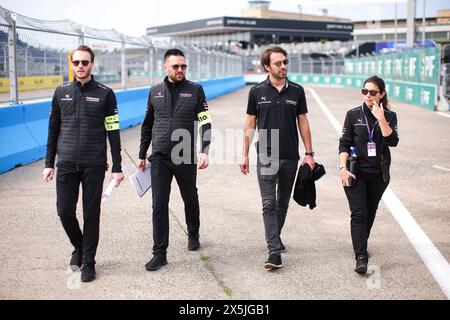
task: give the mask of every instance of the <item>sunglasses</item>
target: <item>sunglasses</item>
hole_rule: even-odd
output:
[[[182,65],[174,64],[176,65],[172,65],[171,68],[175,69],[173,70],[178,70],[180,67],[183,71],[187,69],[187,65],[185,64],[180,64]]]
[[[379,93],[380,93],[380,91],[374,90],[369,90],[364,88],[360,90],[362,91],[361,92],[364,96],[368,94],[366,93],[370,93],[370,95],[374,97]]]
[[[84,66],[86,67],[87,66],[91,63],[90,62],[89,60],[85,60],[79,61],[81,60],[74,60],[73,62],[72,60],[72,64],[76,67],[79,66],[80,63]]]
[[[282,61],[278,61],[273,64],[277,67],[280,67],[282,64],[287,65],[288,65],[289,61],[287,58],[286,60]]]

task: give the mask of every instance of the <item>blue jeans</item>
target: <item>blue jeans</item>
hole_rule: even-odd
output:
[[[288,159],[270,159],[263,155],[259,155],[257,165],[257,173],[261,196],[262,197],[263,215],[266,241],[269,249],[269,254],[281,254],[280,233],[285,221],[291,195],[293,185],[295,180],[298,163],[298,160]]]

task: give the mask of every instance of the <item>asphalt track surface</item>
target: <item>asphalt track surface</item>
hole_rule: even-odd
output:
[[[0,299],[190,299],[194,300],[261,299],[277,300],[332,299],[448,299],[445,280],[440,284],[402,229],[385,202],[381,202],[369,242],[369,273],[363,277],[355,273],[350,233],[350,213],[338,173],[338,133],[312,93],[312,89],[341,125],[347,110],[360,104],[361,98],[357,90],[318,86],[306,89],[316,160],[325,166],[327,174],[316,183],[317,207],[311,210],[291,202],[282,237],[288,251],[282,255],[284,267],[274,273],[264,270],[263,265],[267,257],[261,209],[261,202],[254,164],[246,177],[239,172],[241,133],[245,117],[248,87],[210,101],[214,131],[210,167],[198,173],[198,184],[201,212],[201,251],[188,252],[183,203],[175,179],[172,185],[170,227],[169,264],[156,272],[147,272],[143,266],[151,257],[152,240],[151,209],[151,193],[139,199],[127,178],[102,207],[100,242],[96,258],[97,278],[93,283],[80,283],[80,272],[67,271],[72,249],[56,214],[55,182],[45,183],[41,181],[42,160],[0,175],[0,269]],[[392,105],[398,116],[400,138],[399,147],[392,149],[391,189],[439,252],[445,263],[437,267],[437,274],[448,275],[445,265],[450,259],[450,143],[450,119],[431,111],[393,101]],[[140,125],[121,132],[123,147],[133,160],[137,158],[140,135]],[[133,163],[124,151],[122,155],[127,177],[136,170]],[[80,202],[77,216],[82,219]]]

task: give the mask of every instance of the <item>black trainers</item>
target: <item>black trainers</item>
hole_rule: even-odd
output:
[[[96,276],[95,265],[93,264],[84,264],[81,270],[81,281],[84,282],[90,282],[94,280]]]
[[[264,267],[265,269],[270,270],[278,268],[280,268],[283,266],[282,263],[281,256],[276,254],[270,254],[268,260],[265,262]]]
[[[83,258],[82,251],[77,249],[72,252],[72,254],[69,266],[72,271],[79,271],[82,265],[82,256]]]
[[[188,237],[188,250],[191,251],[196,251],[200,248],[199,235],[198,233],[194,234],[189,234]]]
[[[367,270],[368,258],[364,255],[359,255],[356,259],[356,266],[354,270],[356,272],[359,274],[366,274]]]
[[[286,250],[286,249],[284,245],[281,240],[281,237],[280,240],[280,244],[281,244],[280,248],[282,253],[287,251]]]
[[[152,259],[145,265],[145,269],[149,271],[155,271],[161,268],[162,266],[167,265],[168,262],[166,258],[166,255],[158,254],[156,255],[154,255]]]

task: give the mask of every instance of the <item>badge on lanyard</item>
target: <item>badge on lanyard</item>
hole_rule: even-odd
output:
[[[361,107],[365,120],[366,125],[368,132],[369,141],[367,145],[367,151],[368,157],[375,157],[377,156],[376,149],[376,143],[374,142],[373,141],[374,130],[378,123],[378,120],[377,123],[376,121],[371,131],[370,129],[367,118],[364,112],[363,107]]]
[[[368,150],[368,156],[371,157],[375,157],[376,155],[376,143],[374,142],[370,142],[367,144]]]

